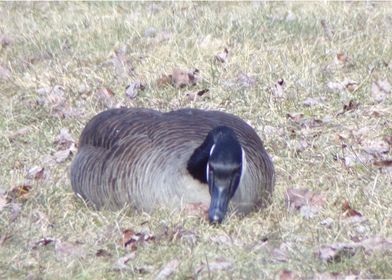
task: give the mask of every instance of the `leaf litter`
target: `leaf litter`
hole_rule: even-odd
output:
[[[316,216],[322,208],[326,202],[326,197],[324,193],[317,192],[313,192],[307,189],[302,188],[290,188],[286,190],[285,197],[285,203],[287,208],[293,210],[299,210],[302,216],[306,218],[312,218]]]
[[[327,262],[340,262],[344,258],[348,258],[353,256],[358,253],[359,250],[363,250],[367,254],[371,254],[377,252],[384,252],[392,250],[392,241],[381,237],[370,237],[359,242],[343,243],[336,243],[328,245],[321,246],[316,253],[321,260]]]

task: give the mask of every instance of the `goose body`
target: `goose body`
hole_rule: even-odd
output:
[[[93,204],[98,208],[118,209],[126,205],[148,212],[160,207],[166,207],[176,209],[188,204],[199,203],[210,205],[210,220],[222,222],[228,204],[239,213],[247,213],[251,210],[265,206],[271,196],[274,186],[274,168],[261,140],[253,129],[241,119],[233,115],[217,111],[206,111],[195,109],[185,109],[164,113],[155,110],[136,108],[123,108],[105,111],[97,115],[88,122],[81,135],[79,143],[79,150],[71,166],[71,181],[74,192]],[[226,198],[223,203],[222,197]]]

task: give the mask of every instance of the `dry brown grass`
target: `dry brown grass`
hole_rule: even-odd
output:
[[[26,3],[22,4],[0,3],[0,33],[11,39],[10,45],[3,39],[0,49],[1,149],[0,187],[3,193],[25,182],[28,171],[32,166],[42,166],[46,175],[44,179],[28,181],[32,187],[27,196],[0,206],[0,271],[3,278],[51,279],[55,278],[74,279],[154,278],[164,266],[176,258],[180,263],[171,276],[176,279],[193,278],[220,278],[246,279],[278,277],[283,270],[289,270],[301,277],[310,278],[355,275],[365,278],[392,278],[392,249],[370,253],[364,249],[331,262],[322,261],[316,254],[320,246],[341,242],[349,243],[377,236],[390,239],[392,235],[392,212],[391,171],[386,168],[378,169],[369,161],[361,158],[363,148],[374,148],[379,141],[391,136],[392,93],[379,103],[374,100],[371,87],[373,82],[386,79],[392,82],[392,5],[388,3],[319,3],[315,4],[283,3],[240,3],[236,4],[204,3]],[[276,192],[271,207],[243,218],[231,217],[221,227],[212,227],[202,219],[182,213],[173,213],[163,210],[150,215],[140,213],[95,211],[89,208],[72,193],[68,176],[71,159],[56,164],[47,159],[58,150],[53,143],[61,128],[68,128],[76,140],[88,119],[108,106],[117,104],[169,110],[184,107],[211,108],[224,110],[240,116],[251,123],[262,137],[275,163],[277,174]],[[287,210],[284,202],[285,194],[288,188],[303,188],[322,193],[326,202],[314,217],[306,218],[305,212]],[[156,80],[164,74],[169,74],[174,67],[200,70],[200,81],[192,88],[157,87]],[[116,264],[118,259],[130,253],[119,241],[125,228],[150,234],[156,238],[139,244],[134,256],[120,270]],[[133,101],[124,95],[127,84],[142,81],[147,86]],[[346,79],[357,81],[355,89],[329,90],[328,82],[341,82]],[[345,216],[342,210],[343,200],[365,217],[359,222]],[[186,92],[207,88],[208,97],[189,102]],[[112,67],[113,54],[124,46],[128,50],[120,60],[125,66]],[[283,97],[275,97],[270,88],[284,78]],[[226,63],[217,63],[213,57],[227,47],[230,55]],[[65,88],[58,96],[39,92],[57,85]],[[97,90],[107,88],[115,93],[114,97],[97,98]],[[323,98],[309,108],[302,103],[308,98]],[[66,113],[77,112],[63,118],[55,115],[56,105]],[[361,104],[339,115],[351,100]],[[28,127],[28,133],[14,137],[9,137],[22,127]],[[296,122],[286,116],[296,112],[304,114]],[[325,31],[320,23],[323,18],[331,30]],[[348,56],[348,60],[336,59],[339,52]],[[377,156],[391,160],[390,151]],[[320,223],[329,218],[332,222],[329,227]],[[55,100],[50,103],[48,97],[58,98],[69,106]],[[56,240],[43,245],[43,238]]]

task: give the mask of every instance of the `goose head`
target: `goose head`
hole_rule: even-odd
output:
[[[211,198],[208,215],[210,223],[221,223],[226,215],[230,201],[234,195],[239,186],[243,169],[244,152],[234,132],[231,128],[224,126],[218,126],[210,131],[202,144],[196,149],[188,162],[188,169],[192,176],[204,183],[208,184],[209,191]]]

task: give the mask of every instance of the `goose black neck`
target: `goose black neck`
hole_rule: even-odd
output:
[[[218,126],[210,131],[201,145],[197,147],[188,161],[187,168],[191,175],[202,183],[207,183],[207,179],[206,168],[211,155],[211,150],[214,146],[214,155],[215,153],[214,161],[221,165],[235,163],[241,164],[241,159],[242,155],[241,146],[233,130],[226,126]]]

